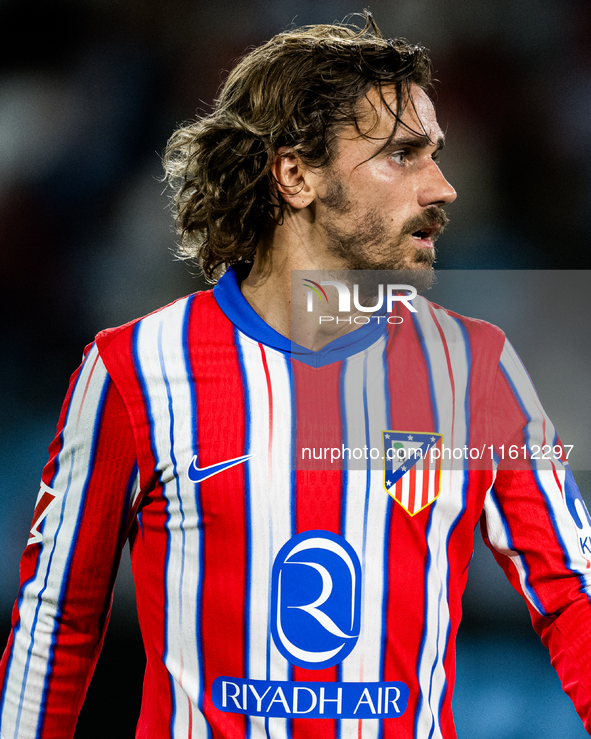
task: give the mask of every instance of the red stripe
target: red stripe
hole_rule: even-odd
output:
[[[417,501],[418,492],[416,488],[417,487],[416,476],[416,464],[413,464],[410,470],[404,474],[409,475],[409,490],[408,509],[411,514],[414,514],[415,510],[418,510]]]
[[[0,694],[4,693],[4,684],[6,673],[14,642],[14,627],[19,623],[18,600],[13,607],[12,616],[12,630],[9,637],[6,648],[0,661]]]
[[[395,499],[402,503],[403,495],[403,485],[402,478],[401,478],[395,483],[394,490],[394,495]]]
[[[271,380],[267,360],[265,349],[261,343],[259,345],[267,385],[268,401],[269,423],[268,432],[269,436],[268,443],[268,465],[270,480],[272,473],[272,459],[273,437],[273,397]]]
[[[98,335],[97,342],[108,371],[117,381],[126,401],[126,406],[134,427],[142,488],[151,490],[145,495],[140,515],[141,528],[135,523],[130,534],[130,548],[134,578],[143,585],[136,590],[137,610],[146,652],[147,664],[144,681],[142,707],[137,732],[137,736],[147,736],[149,727],[157,726],[168,727],[173,708],[170,677],[163,660],[166,646],[166,570],[168,543],[167,530],[167,500],[162,494],[162,486],[154,483],[155,458],[150,435],[151,422],[150,414],[135,364],[133,343],[138,323]]]
[[[189,716],[189,722],[188,731],[187,735],[188,739],[192,739],[193,731],[193,715],[192,704],[191,700],[187,697]]]
[[[415,702],[418,696],[418,684],[416,671],[418,648],[422,638],[424,593],[424,563],[427,557],[425,523],[428,519],[430,507],[412,517],[393,501],[390,501],[390,528],[386,531],[387,543],[385,596],[386,602],[386,635],[383,681],[404,681],[410,688],[409,705],[405,714],[394,721],[383,721],[384,736],[392,737],[412,737]],[[401,552],[413,552],[411,557],[402,556]]]
[[[392,500],[389,504],[390,526],[386,532],[388,552],[386,556],[385,611],[387,640],[385,650],[383,680],[403,680],[410,688],[410,697],[408,707],[404,715],[393,721],[383,721],[383,739],[414,736],[414,713],[419,692],[416,670],[418,651],[422,636],[424,613],[424,565],[427,560],[426,525],[429,519],[431,507],[427,507],[412,517]],[[390,393],[390,428],[397,431],[436,432],[429,389],[430,381],[419,337],[412,321],[408,319],[390,331],[386,353],[388,386]],[[400,555],[410,551],[410,556]]]
[[[340,382],[342,363],[336,363],[320,369],[312,368],[298,362],[293,362],[293,370],[295,401],[295,415],[297,419],[296,440],[296,451],[305,447],[324,448],[340,447],[343,439],[340,399]],[[310,465],[310,469],[296,471],[295,509],[296,533],[316,529],[322,529],[341,535],[342,486],[343,482],[340,465],[319,461]],[[325,719],[293,719],[291,723],[292,729],[292,739],[307,739],[313,735],[316,739],[336,739],[336,721]],[[297,681],[334,681],[339,678],[336,666],[320,670],[309,670],[294,665],[293,678]]]
[[[84,365],[84,361],[81,365],[71,377],[69,387],[61,409],[60,415],[57,426],[56,435],[49,447],[49,459],[42,473],[42,481],[51,488],[57,471],[57,460],[63,445],[63,440],[61,436],[64,428],[70,407],[70,405],[77,381]]]
[[[397,331],[391,329],[386,352],[387,360],[388,385],[390,394],[390,409],[391,429],[400,431],[437,432],[434,426],[434,417],[431,406],[430,388],[430,379],[419,338],[412,322],[407,320],[404,324],[394,327]]]
[[[245,492],[246,468],[243,464],[225,470],[201,483],[197,488],[202,516],[202,560],[203,564],[199,637],[203,656],[203,712],[216,736],[235,737],[244,735],[247,720],[242,715],[222,712],[213,706],[211,691],[214,680],[220,676],[245,677],[246,646],[244,640],[246,618],[247,566],[249,558],[247,531],[249,514]],[[235,343],[234,326],[222,314],[215,300],[201,300],[200,308],[192,310],[189,326],[192,379],[196,391],[197,443],[198,462],[201,467],[246,454],[246,401],[238,350]]]
[[[430,454],[426,461],[423,465],[423,480],[421,500],[421,509],[428,504],[429,500],[429,482],[431,475],[431,467]]]
[[[469,410],[468,445],[469,449],[478,449],[481,454],[484,446],[486,456],[491,453],[488,448],[492,441],[498,444],[505,443],[526,420],[520,408],[516,404],[504,377],[498,368],[499,359],[505,342],[504,334],[498,329],[482,322],[463,320],[463,326],[467,335],[470,360],[468,395]],[[484,469],[490,462],[490,457],[483,463],[478,461],[469,463],[469,469]],[[502,420],[504,427],[499,436],[494,425],[494,418],[498,415]],[[491,413],[483,413],[483,408],[490,408]],[[493,427],[490,426],[491,416],[493,420]],[[473,351],[473,347],[478,347],[478,351]],[[483,502],[482,496],[478,499]]]
[[[455,437],[455,392],[455,382],[453,374],[449,349],[445,335],[437,317],[433,305],[429,302],[429,310],[440,336],[442,346],[445,354],[452,398],[451,399],[452,418],[451,441],[452,448]]]
[[[528,471],[509,472],[505,473],[501,471],[496,475],[495,490],[506,524],[509,528],[514,550],[521,553],[529,572],[528,582],[537,595],[543,609],[548,613],[556,613],[563,603],[576,599],[573,594],[579,591],[580,583],[565,562],[565,552],[555,529],[553,517],[548,510],[543,493],[539,490],[535,474]],[[547,576],[547,572],[552,572],[552,579]]]
[[[77,426],[79,423],[80,419],[86,398],[90,383],[100,355],[99,356],[98,351],[88,377],[78,412],[77,419]]]
[[[169,674],[163,662],[166,640],[166,599],[165,578],[167,555],[166,523],[168,518],[166,498],[162,494],[162,488],[159,484],[145,499],[145,505],[140,515],[142,526],[141,530],[136,526],[130,535],[132,565],[135,579],[142,582],[142,587],[136,590],[138,616],[146,651],[147,663],[143,688],[142,708],[137,731],[137,736],[148,736],[149,726],[165,726],[169,724],[173,703]]]
[[[335,363],[320,369],[311,368],[299,362],[293,362],[296,428],[296,449],[341,447],[343,438],[340,399],[340,382],[342,363]],[[332,464],[329,459],[306,462],[306,470],[299,469],[297,473],[296,500],[296,533],[317,528],[340,534],[341,499],[342,491],[342,475],[340,460]]]
[[[95,663],[102,644],[105,625],[110,607],[110,597],[115,578],[124,537],[127,508],[126,491],[135,461],[134,439],[121,398],[114,385],[110,383],[103,406],[99,433],[94,434],[94,456],[82,503],[76,540],[66,576],[66,583],[57,621],[59,627],[55,638],[51,671],[46,701],[46,718],[43,723],[41,736],[59,736],[70,716],[75,716],[81,706],[92,671],[86,665]],[[100,550],[100,563],[112,563],[111,567],[97,566],[97,554]],[[105,503],[104,490],[109,490],[109,501]],[[82,675],[88,683],[81,688],[80,681]],[[104,536],[106,531],[119,533],[113,536]]]
[[[441,460],[438,460],[436,464],[434,477],[435,481],[435,489],[434,487],[435,495],[439,493],[441,482]]]

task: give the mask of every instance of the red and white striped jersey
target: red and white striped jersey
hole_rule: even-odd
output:
[[[475,527],[480,520],[485,538],[516,589],[522,593],[565,687],[590,730],[591,687],[590,521],[564,460],[564,451],[520,361],[499,328],[451,313],[419,297],[402,324],[360,327],[313,355],[295,358],[289,341],[265,324],[242,297],[231,269],[213,291],[193,295],[135,322],[100,334],[72,379],[42,481],[29,540],[21,562],[21,588],[13,614],[13,630],[0,667],[1,739],[70,738],[105,634],[121,547],[129,537],[140,624],[148,658],[137,738],[338,739],[455,738],[451,708],[455,666],[455,642]],[[545,455],[544,463],[514,464],[508,449],[524,449],[530,457]]]

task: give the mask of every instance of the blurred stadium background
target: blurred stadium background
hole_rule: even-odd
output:
[[[204,1],[110,0],[0,0],[0,388],[0,636],[4,644],[18,582],[17,561],[25,542],[40,475],[69,376],[79,362],[82,349],[104,327],[122,323],[205,286],[170,255],[175,239],[160,174],[160,154],[176,125],[208,109],[226,72],[246,49],[295,24],[332,22],[364,7],[349,0]],[[435,69],[437,110],[448,141],[441,166],[459,194],[449,211],[451,225],[440,242],[438,268],[455,271],[431,296],[448,307],[501,324],[518,349],[564,442],[576,445],[576,475],[585,496],[590,494],[591,395],[588,382],[591,290],[589,239],[591,207],[591,4],[586,0],[375,0],[369,6],[383,32],[425,44],[431,51]],[[483,546],[478,531],[458,652],[456,712],[459,739],[536,739],[586,736],[530,624],[526,609]],[[76,737],[131,737],[138,716],[143,666],[127,552],[117,587],[111,627]]]

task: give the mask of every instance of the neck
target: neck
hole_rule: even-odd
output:
[[[283,223],[274,227],[273,231],[259,243],[252,269],[240,286],[242,293],[251,306],[268,325],[289,339],[312,350],[318,350],[337,337],[359,326],[352,323],[336,324],[336,316],[328,305],[322,305],[323,316],[333,316],[334,321],[321,323],[318,311],[308,313],[306,309],[306,290],[299,289],[301,281],[296,279],[296,289],[292,291],[292,271],[331,270],[345,269],[338,259],[322,259],[320,255],[326,255],[323,234],[317,233],[310,223],[301,223],[302,219],[287,213]],[[327,279],[323,275],[318,279]]]

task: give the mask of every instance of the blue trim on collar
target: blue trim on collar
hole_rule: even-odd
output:
[[[318,351],[312,351],[291,341],[267,324],[255,311],[241,293],[234,269],[230,266],[213,290],[213,294],[219,307],[230,321],[243,333],[252,339],[291,356],[295,359],[312,367],[321,367],[345,359],[366,349],[378,340],[386,331],[387,322],[377,321],[362,325],[357,329],[337,338]]]

